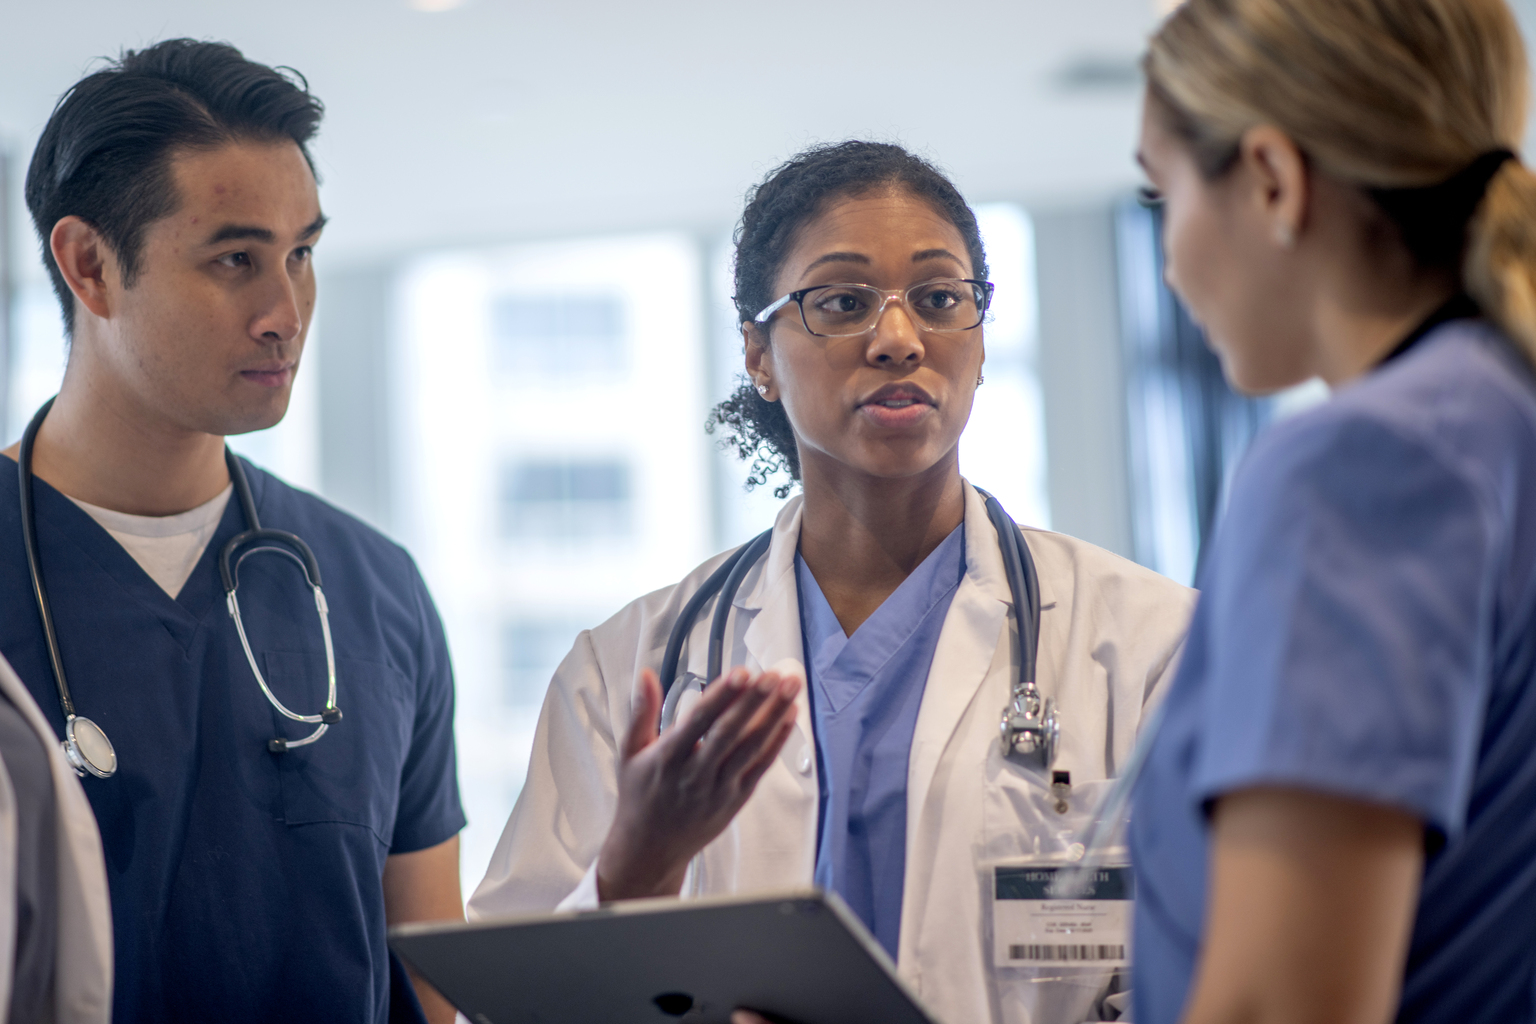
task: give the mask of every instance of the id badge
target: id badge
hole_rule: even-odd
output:
[[[1112,969],[1128,967],[1134,889],[1132,869],[1126,864],[1106,864],[1084,872],[1072,865],[1059,862],[998,864],[992,867],[992,925],[994,966],[1001,968],[1089,968]]]

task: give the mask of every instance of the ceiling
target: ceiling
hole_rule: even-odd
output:
[[[103,55],[177,35],[232,41],[255,60],[299,68],[329,110],[315,149],[323,177],[322,200],[332,219],[322,257],[335,265],[382,259],[436,245],[662,227],[721,234],[735,221],[745,189],[782,159],[811,142],[859,136],[904,142],[950,169],[969,198],[1057,202],[1110,193],[1135,181],[1131,150],[1139,99],[1133,63],[1155,19],[1154,0],[984,0],[951,6],[905,0],[780,0],[772,4],[667,0],[564,0],[560,3],[457,0],[270,0],[257,4],[209,0],[0,0],[6,31],[0,41],[0,136],[21,170],[56,97]]]

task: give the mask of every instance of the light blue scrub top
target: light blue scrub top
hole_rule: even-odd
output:
[[[1464,319],[1440,325],[1404,354],[1338,392],[1329,403],[1273,426],[1256,442],[1232,486],[1229,508],[1202,571],[1200,601],[1160,729],[1136,789],[1130,836],[1137,887],[1133,992],[1137,1024],[1176,1024],[1184,1009],[1204,939],[1212,800],[1261,785],[1296,788],[1404,810],[1425,823],[1426,857],[1397,1016],[1398,1021],[1514,1024],[1536,1020],[1536,647],[1536,380],[1509,343],[1486,323]]]
[[[893,958],[897,955],[904,883],[908,763],[919,708],[942,626],[965,569],[963,526],[956,528],[850,637],[846,635],[811,572],[797,553],[796,564],[820,785],[820,811],[815,879],[817,886],[838,893]]]

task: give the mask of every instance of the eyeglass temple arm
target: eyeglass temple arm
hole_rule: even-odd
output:
[[[767,306],[753,318],[753,322],[759,324],[766,323],[769,318],[780,309],[796,299],[800,292],[793,292],[784,296]]]

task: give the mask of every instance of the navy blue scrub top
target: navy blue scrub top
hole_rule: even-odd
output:
[[[296,533],[311,546],[322,571],[333,634],[342,720],[313,745],[274,755],[266,745],[276,735],[299,738],[314,728],[282,719],[260,692],[227,612],[216,563],[222,544],[245,527],[238,500],[231,499],[216,533],[177,599],[171,599],[91,516],[40,479],[33,487],[42,567],[76,711],[100,724],[116,748],[120,768],[113,778],[82,780],[101,830],[110,887],[116,951],[114,1019],[119,1022],[388,1021],[390,974],[381,879],[387,856],[429,848],[453,837],[465,824],[458,794],[453,733],[453,682],[443,630],[419,573],[405,551],[348,515],[246,464],[261,524]],[[276,556],[258,555],[240,571],[239,603],[253,649],[277,697],[300,714],[318,713],[326,696],[326,661],[313,599],[296,565]],[[5,458],[0,469],[0,647],[61,735],[63,719],[31,586],[20,526],[16,464]]]
[[[1234,481],[1229,506],[1199,580],[1203,592],[1158,735],[1135,793],[1130,842],[1137,879],[1133,1018],[1141,1024],[1174,1024],[1182,1014],[1201,947],[1208,882],[1208,806],[1222,795],[1257,786],[1295,787],[1400,808],[1426,823],[1427,856],[1397,1018],[1404,1021],[1508,1022],[1536,1020],[1536,561],[1536,382],[1507,342],[1484,322],[1463,319],[1439,326],[1401,356],[1339,392],[1324,405],[1271,428],[1259,439]]]

